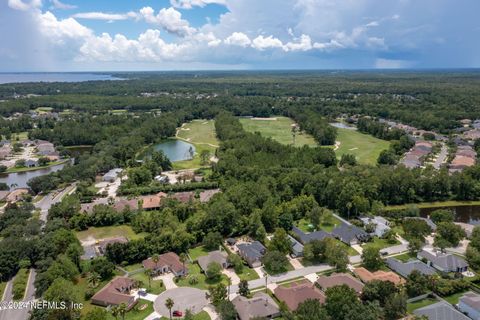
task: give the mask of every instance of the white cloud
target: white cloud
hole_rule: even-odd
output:
[[[272,48],[283,48],[283,43],[277,38],[275,38],[271,35],[267,37],[261,35],[257,37],[252,41],[252,47],[256,49],[261,51]]]
[[[226,0],[170,0],[170,4],[174,7],[176,8],[187,9],[192,9],[194,6],[203,7],[209,4],[215,4],[226,5]]]
[[[51,12],[47,11],[47,12],[43,14],[39,14],[35,16],[37,20],[39,29],[46,38],[55,44],[59,45],[64,44],[69,40],[81,41],[89,37],[93,36],[93,31],[77,22],[74,18],[70,18],[59,20]]]
[[[312,49],[313,48],[312,43],[310,36],[303,34],[302,34],[298,42],[289,42],[285,44],[284,49],[286,51],[307,51]]]
[[[131,12],[124,14],[107,13],[101,12],[85,12],[81,13],[77,13],[71,16],[74,18],[84,19],[99,20],[115,21],[120,20],[126,20],[132,18],[136,18],[137,14],[133,12]]]
[[[145,7],[140,10],[140,15],[144,18],[146,22],[153,24],[159,25],[167,31],[171,33],[176,34],[180,36],[185,36],[193,34],[197,29],[190,27],[189,22],[181,18],[181,13],[172,7],[168,8],[162,8],[155,16],[153,8],[149,7]]]
[[[247,35],[241,32],[234,32],[224,40],[224,43],[230,45],[234,45],[238,46],[245,47],[249,46],[251,43],[251,41]]]
[[[25,2],[21,0],[8,0],[8,6],[13,9],[17,10],[26,11],[33,8],[38,8],[42,6],[42,1],[40,0],[30,0],[29,2]]]
[[[52,4],[53,4],[53,8],[63,10],[69,10],[77,8],[77,6],[61,2],[60,0],[51,0]]]

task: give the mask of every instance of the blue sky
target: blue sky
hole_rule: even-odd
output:
[[[393,68],[480,68],[480,1],[476,0],[135,0],[0,0],[0,71],[103,71],[227,69],[352,69]]]

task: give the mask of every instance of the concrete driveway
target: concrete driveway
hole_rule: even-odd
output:
[[[231,281],[232,286],[233,285],[237,285],[240,283],[240,279],[236,273],[231,269],[223,269],[222,273],[228,277]]]
[[[176,310],[181,311],[183,314],[188,309],[194,314],[201,312],[203,308],[207,306],[208,302],[205,295],[206,291],[194,288],[186,287],[179,287],[179,288],[168,290],[160,294],[157,298],[154,303],[154,308],[156,312],[162,316],[169,317],[169,311],[165,304],[166,300],[170,298],[174,301],[174,305],[172,309],[172,312]]]
[[[162,280],[166,289],[167,290],[174,289],[178,287],[174,281],[174,276],[172,273],[168,273],[154,278],[154,280]]]

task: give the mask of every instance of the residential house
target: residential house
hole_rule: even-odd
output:
[[[116,180],[123,171],[123,169],[119,168],[115,168],[110,170],[102,177],[103,181],[112,183],[113,182]]]
[[[300,282],[296,282],[289,284],[289,287],[284,286],[280,285],[275,288],[274,293],[278,300],[283,301],[291,311],[295,311],[299,305],[309,299],[318,300],[322,305],[325,301],[326,297],[324,293],[315,287],[316,286],[308,281],[304,281]]]
[[[305,245],[306,244],[313,240],[322,240],[326,238],[332,238],[332,235],[322,230],[315,231],[310,233],[306,233],[302,231],[302,230],[295,226],[293,226],[292,231],[295,236],[301,243]]]
[[[303,255],[304,246],[298,241],[294,238],[289,235],[288,236],[292,246],[291,249],[291,254],[294,258],[298,257],[302,257]]]
[[[25,167],[31,168],[33,167],[37,167],[39,163],[38,164],[38,159],[32,158],[31,159],[27,159],[25,162]]]
[[[457,310],[451,305],[444,301],[441,301],[415,310],[412,312],[417,316],[421,317],[424,316],[428,318],[426,319],[433,320],[472,320]]]
[[[370,238],[369,234],[362,229],[353,225],[349,225],[343,222],[341,225],[332,230],[332,235],[336,238],[345,243],[349,245],[353,245],[368,241]]]
[[[93,304],[102,306],[106,307],[111,306],[117,306],[123,303],[126,305],[128,310],[132,308],[136,304],[137,300],[135,296],[130,294],[131,290],[135,288],[135,280],[125,277],[116,277],[93,296],[91,300]]]
[[[120,199],[116,199],[113,205],[114,210],[117,212],[122,212],[125,210],[138,210],[139,204],[137,199],[136,198],[132,199],[118,198]]]
[[[261,260],[263,256],[266,252],[266,248],[259,241],[255,241],[250,243],[243,243],[237,244],[238,251],[239,255],[253,268],[262,266]]]
[[[394,258],[387,258],[386,261],[388,267],[397,273],[406,278],[415,270],[424,275],[432,275],[436,274],[436,270],[430,266],[418,260],[412,260],[407,262],[403,262],[398,260]]]
[[[317,279],[317,283],[323,291],[326,291],[328,288],[341,285],[345,285],[349,287],[355,291],[359,296],[363,290],[364,284],[356,278],[351,275],[347,273],[335,273],[329,276],[321,276]]]
[[[160,209],[162,204],[162,200],[167,197],[167,194],[162,192],[160,192],[154,195],[152,195],[142,196],[141,198],[142,206],[143,210],[156,210]]]
[[[388,281],[392,282],[396,285],[402,284],[406,281],[403,279],[395,273],[393,272],[387,272],[379,270],[380,271],[371,272],[363,267],[359,267],[354,269],[353,272],[359,277],[362,282],[367,283],[373,280]]]
[[[361,217],[360,219],[363,223],[365,226],[369,224],[373,224],[375,225],[375,229],[373,233],[373,235],[374,235],[380,238],[384,236],[389,230],[391,230],[390,226],[390,222],[384,218],[379,216],[376,216],[372,217]]]
[[[209,201],[213,196],[222,191],[219,189],[209,189],[211,190],[207,190],[200,192],[199,196],[200,202],[205,203]]]
[[[182,276],[187,274],[188,270],[180,260],[179,256],[176,253],[170,252],[158,255],[158,261],[154,261],[152,257],[142,261],[142,264],[145,269],[153,271],[156,274],[161,274],[170,272],[177,276]]]
[[[41,140],[37,140],[36,142],[36,146],[38,153],[39,154],[45,156],[46,156],[55,152],[55,149],[54,144],[50,143],[51,142]]]
[[[232,302],[237,312],[239,320],[249,320],[253,318],[263,318],[270,319],[275,318],[280,316],[281,314],[279,307],[275,301],[268,295],[261,292],[257,292],[253,297],[249,299],[242,296],[238,296],[233,299]]]
[[[174,199],[178,201],[183,203],[187,203],[193,201],[195,198],[195,193],[193,192],[178,192],[169,196],[169,198]]]
[[[468,267],[468,263],[462,258],[453,254],[448,253],[434,252],[423,250],[416,255],[420,259],[425,259],[429,265],[441,272],[449,273],[450,272],[457,272],[461,273],[467,271]]]
[[[224,251],[217,250],[215,251],[209,252],[208,255],[199,257],[197,261],[199,265],[203,272],[206,272],[209,264],[213,262],[218,263],[223,269],[228,268],[229,264],[227,261],[228,257],[228,254]]]
[[[480,320],[480,296],[478,293],[470,292],[466,292],[459,300],[458,305],[458,309],[465,314],[470,318],[474,320]]]

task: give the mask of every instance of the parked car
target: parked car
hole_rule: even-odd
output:
[[[180,311],[177,310],[173,311],[173,316],[176,317],[182,317],[183,315],[184,314]]]

